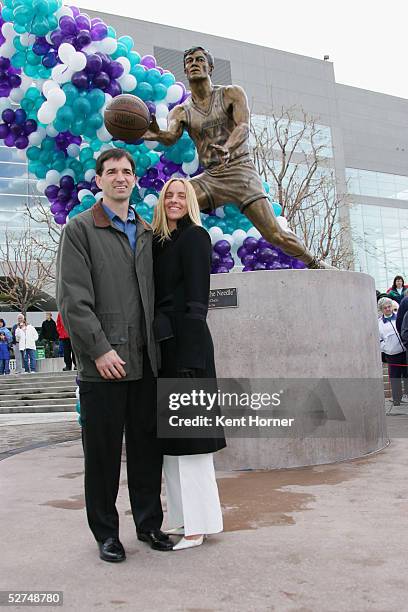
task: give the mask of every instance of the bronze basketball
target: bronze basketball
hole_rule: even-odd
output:
[[[116,139],[121,140],[127,143],[133,143],[142,137],[148,128],[150,123],[150,113],[145,103],[139,98],[131,94],[121,94],[112,99],[105,109],[104,116],[105,125],[110,134]]]

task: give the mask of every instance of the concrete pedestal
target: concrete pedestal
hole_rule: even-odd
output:
[[[345,422],[328,419],[317,426],[311,434],[310,428],[303,431],[299,425],[278,437],[229,438],[227,448],[215,455],[217,469],[266,469],[295,467],[321,464],[363,456],[381,449],[387,444],[381,362],[378,341],[378,328],[374,280],[368,275],[354,272],[319,270],[284,270],[212,275],[211,289],[237,288],[238,307],[216,308],[209,311],[208,321],[214,342],[218,378],[275,379],[304,379],[306,388],[308,378],[317,381],[334,380],[334,390],[346,386],[352,390],[346,402],[341,404]],[[324,408],[329,415],[332,408],[332,399],[328,399]]]

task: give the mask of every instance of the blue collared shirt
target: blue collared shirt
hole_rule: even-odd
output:
[[[130,245],[134,252],[136,247],[137,229],[137,221],[134,210],[133,208],[129,206],[127,219],[124,221],[117,215],[107,206],[102,202],[103,209],[116,228],[126,234]]]

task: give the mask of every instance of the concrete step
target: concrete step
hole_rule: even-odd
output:
[[[76,412],[76,402],[70,403],[67,402],[66,404],[51,405],[47,404],[41,404],[34,406],[27,405],[15,406],[0,407],[0,415],[19,413],[41,413],[64,412]]]
[[[75,392],[76,385],[68,384],[64,385],[47,385],[20,387],[13,388],[15,387],[0,388],[0,400],[4,398],[4,396],[13,396],[15,400],[17,398],[15,396],[24,395],[38,395],[45,396],[42,394],[49,394],[52,396],[58,395],[60,393],[70,393]]]
[[[29,374],[19,377],[12,377],[4,376],[0,378],[0,390],[3,389],[23,387],[36,387],[49,386],[54,387],[63,385],[76,386],[76,381],[72,378],[61,378],[49,380],[45,379],[37,379],[34,375]]]
[[[25,393],[9,395],[0,395],[0,406],[11,405],[17,405],[16,402],[21,402],[25,404],[29,401],[44,402],[44,400],[51,400],[55,401],[68,398],[71,399],[76,399],[75,390],[68,390],[64,392],[54,393],[49,392],[45,391],[41,393],[27,394]]]
[[[26,413],[0,414],[0,428],[15,425],[38,425],[50,423],[69,423],[77,421],[78,417],[77,413],[71,412],[41,412],[37,413]],[[81,430],[78,423],[78,436]]]
[[[52,398],[50,402],[46,400],[50,400],[50,398],[42,398],[33,399],[30,397],[27,399],[11,399],[4,401],[0,401],[0,409],[2,408],[24,406],[33,406],[44,405],[49,404],[55,406],[63,404],[71,403],[76,403],[76,399],[74,394],[71,394],[71,396],[58,398]]]
[[[0,382],[9,384],[16,381],[22,381],[29,378],[37,381],[41,380],[45,380],[54,381],[61,379],[71,380],[75,380],[77,374],[76,370],[75,372],[71,371],[72,372],[59,372],[55,373],[51,372],[41,373],[26,373],[5,375],[0,378]]]

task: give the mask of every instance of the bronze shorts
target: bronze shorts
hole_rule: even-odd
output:
[[[206,170],[201,174],[190,179],[192,185],[198,184],[207,197],[208,203],[208,209],[213,210],[219,206],[229,203],[237,205],[242,213],[249,204],[259,199],[267,197],[263,187],[262,181],[252,161],[248,156],[243,159],[235,160],[218,170],[217,167]]]

